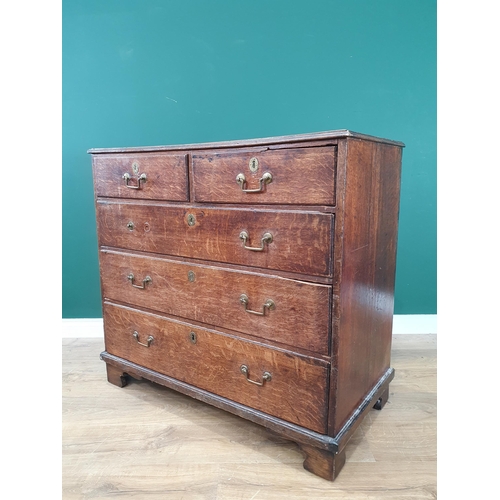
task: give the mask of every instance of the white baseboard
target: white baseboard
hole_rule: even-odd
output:
[[[62,338],[104,338],[103,329],[103,318],[81,318],[75,319],[62,319]]]
[[[393,328],[393,334],[437,334],[437,315],[429,314],[421,315],[394,315]],[[62,338],[103,338],[103,322],[102,318],[81,318],[77,319],[62,319]]]
[[[437,334],[437,314],[420,314],[418,315],[394,315],[393,322],[393,334]]]

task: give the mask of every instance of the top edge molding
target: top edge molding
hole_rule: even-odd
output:
[[[352,138],[388,144],[400,147],[405,147],[404,143],[343,129],[339,130],[302,134],[262,138],[214,142],[187,144],[158,146],[101,148],[93,148],[88,150],[87,153],[92,154],[119,153],[148,152],[173,151],[186,150],[194,150],[241,147],[260,146],[264,145],[302,142],[302,141]]]

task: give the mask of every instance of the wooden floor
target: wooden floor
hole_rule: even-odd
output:
[[[259,426],[147,381],[134,381],[122,389],[107,383],[104,363],[98,358],[104,343],[98,339],[63,339],[63,470],[62,487],[64,500],[126,498],[150,500],[157,499],[257,500],[262,499],[428,499],[436,496],[436,335],[394,335],[392,364],[397,373],[390,387],[390,400],[382,411],[371,411],[346,448],[346,464],[335,482],[328,482],[302,469],[303,457],[294,443],[275,439]]]

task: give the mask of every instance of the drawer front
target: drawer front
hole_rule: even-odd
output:
[[[200,153],[192,154],[194,200],[200,202],[260,204],[276,204],[335,205],[336,145],[326,147],[302,148],[244,152]]]
[[[153,199],[175,201],[188,201],[188,186],[187,163],[186,154],[164,154],[110,155],[95,155],[93,159],[95,186],[97,196],[142,199]]]
[[[226,328],[269,340],[327,355],[329,341],[331,286],[308,283],[284,278],[209,266],[178,262],[162,258],[140,256],[104,250],[100,252],[102,289],[104,298],[121,301],[208,324]]]
[[[328,365],[317,360],[294,355],[185,323],[170,320],[161,316],[105,303],[104,308],[105,342],[107,352],[181,381],[318,432],[326,433],[327,411]],[[265,372],[270,373],[270,380],[266,380]],[[247,366],[247,373],[242,372],[242,366]],[[250,379],[263,385],[256,385]]]
[[[99,244],[109,246],[250,266],[324,276],[331,276],[331,255],[333,215],[318,212],[233,209],[177,206],[164,204],[137,204],[98,200],[97,211],[99,234]]]

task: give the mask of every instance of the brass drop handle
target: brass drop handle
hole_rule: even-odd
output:
[[[269,299],[263,304],[262,308],[262,312],[250,310],[249,311],[248,306],[249,300],[247,296],[248,295],[242,294],[239,299],[242,304],[245,308],[245,312],[259,316],[264,316],[265,314],[266,309],[271,310],[275,309],[275,304],[273,300]]]
[[[138,285],[134,283],[135,278],[133,274],[132,273],[128,275],[127,278],[131,283],[133,287],[141,289],[145,289],[146,285],[152,283],[152,280],[150,276],[146,276],[142,281],[142,285]]]
[[[142,189],[141,182],[145,182],[147,179],[146,173],[142,173],[137,179],[137,185],[130,185],[129,182],[132,176],[128,173],[124,173],[122,177],[125,181],[125,184],[127,188],[134,189]]]
[[[239,237],[243,242],[244,248],[248,250],[261,252],[262,251],[263,251],[265,247],[265,243],[270,243],[273,241],[273,237],[271,233],[266,232],[262,237],[261,242],[261,246],[259,247],[250,247],[246,245],[247,240],[249,239],[249,235],[246,231],[242,231],[239,236]]]
[[[248,378],[248,375],[249,371],[247,366],[243,364],[240,368],[241,373],[243,373],[246,377],[246,381],[259,386],[263,386],[266,381],[268,382],[271,381],[272,377],[270,373],[266,371],[263,373],[262,378],[262,382],[255,381]]]
[[[272,174],[268,172],[265,172],[259,181],[259,188],[255,189],[244,189],[244,185],[246,184],[246,178],[243,173],[239,173],[236,178],[237,183],[239,184],[242,192],[247,193],[256,193],[264,191],[264,186],[272,182]]]
[[[147,343],[146,344],[139,341],[139,334],[137,331],[133,331],[133,336],[136,340],[138,344],[143,346],[149,348],[154,339],[150,334],[146,340]]]

